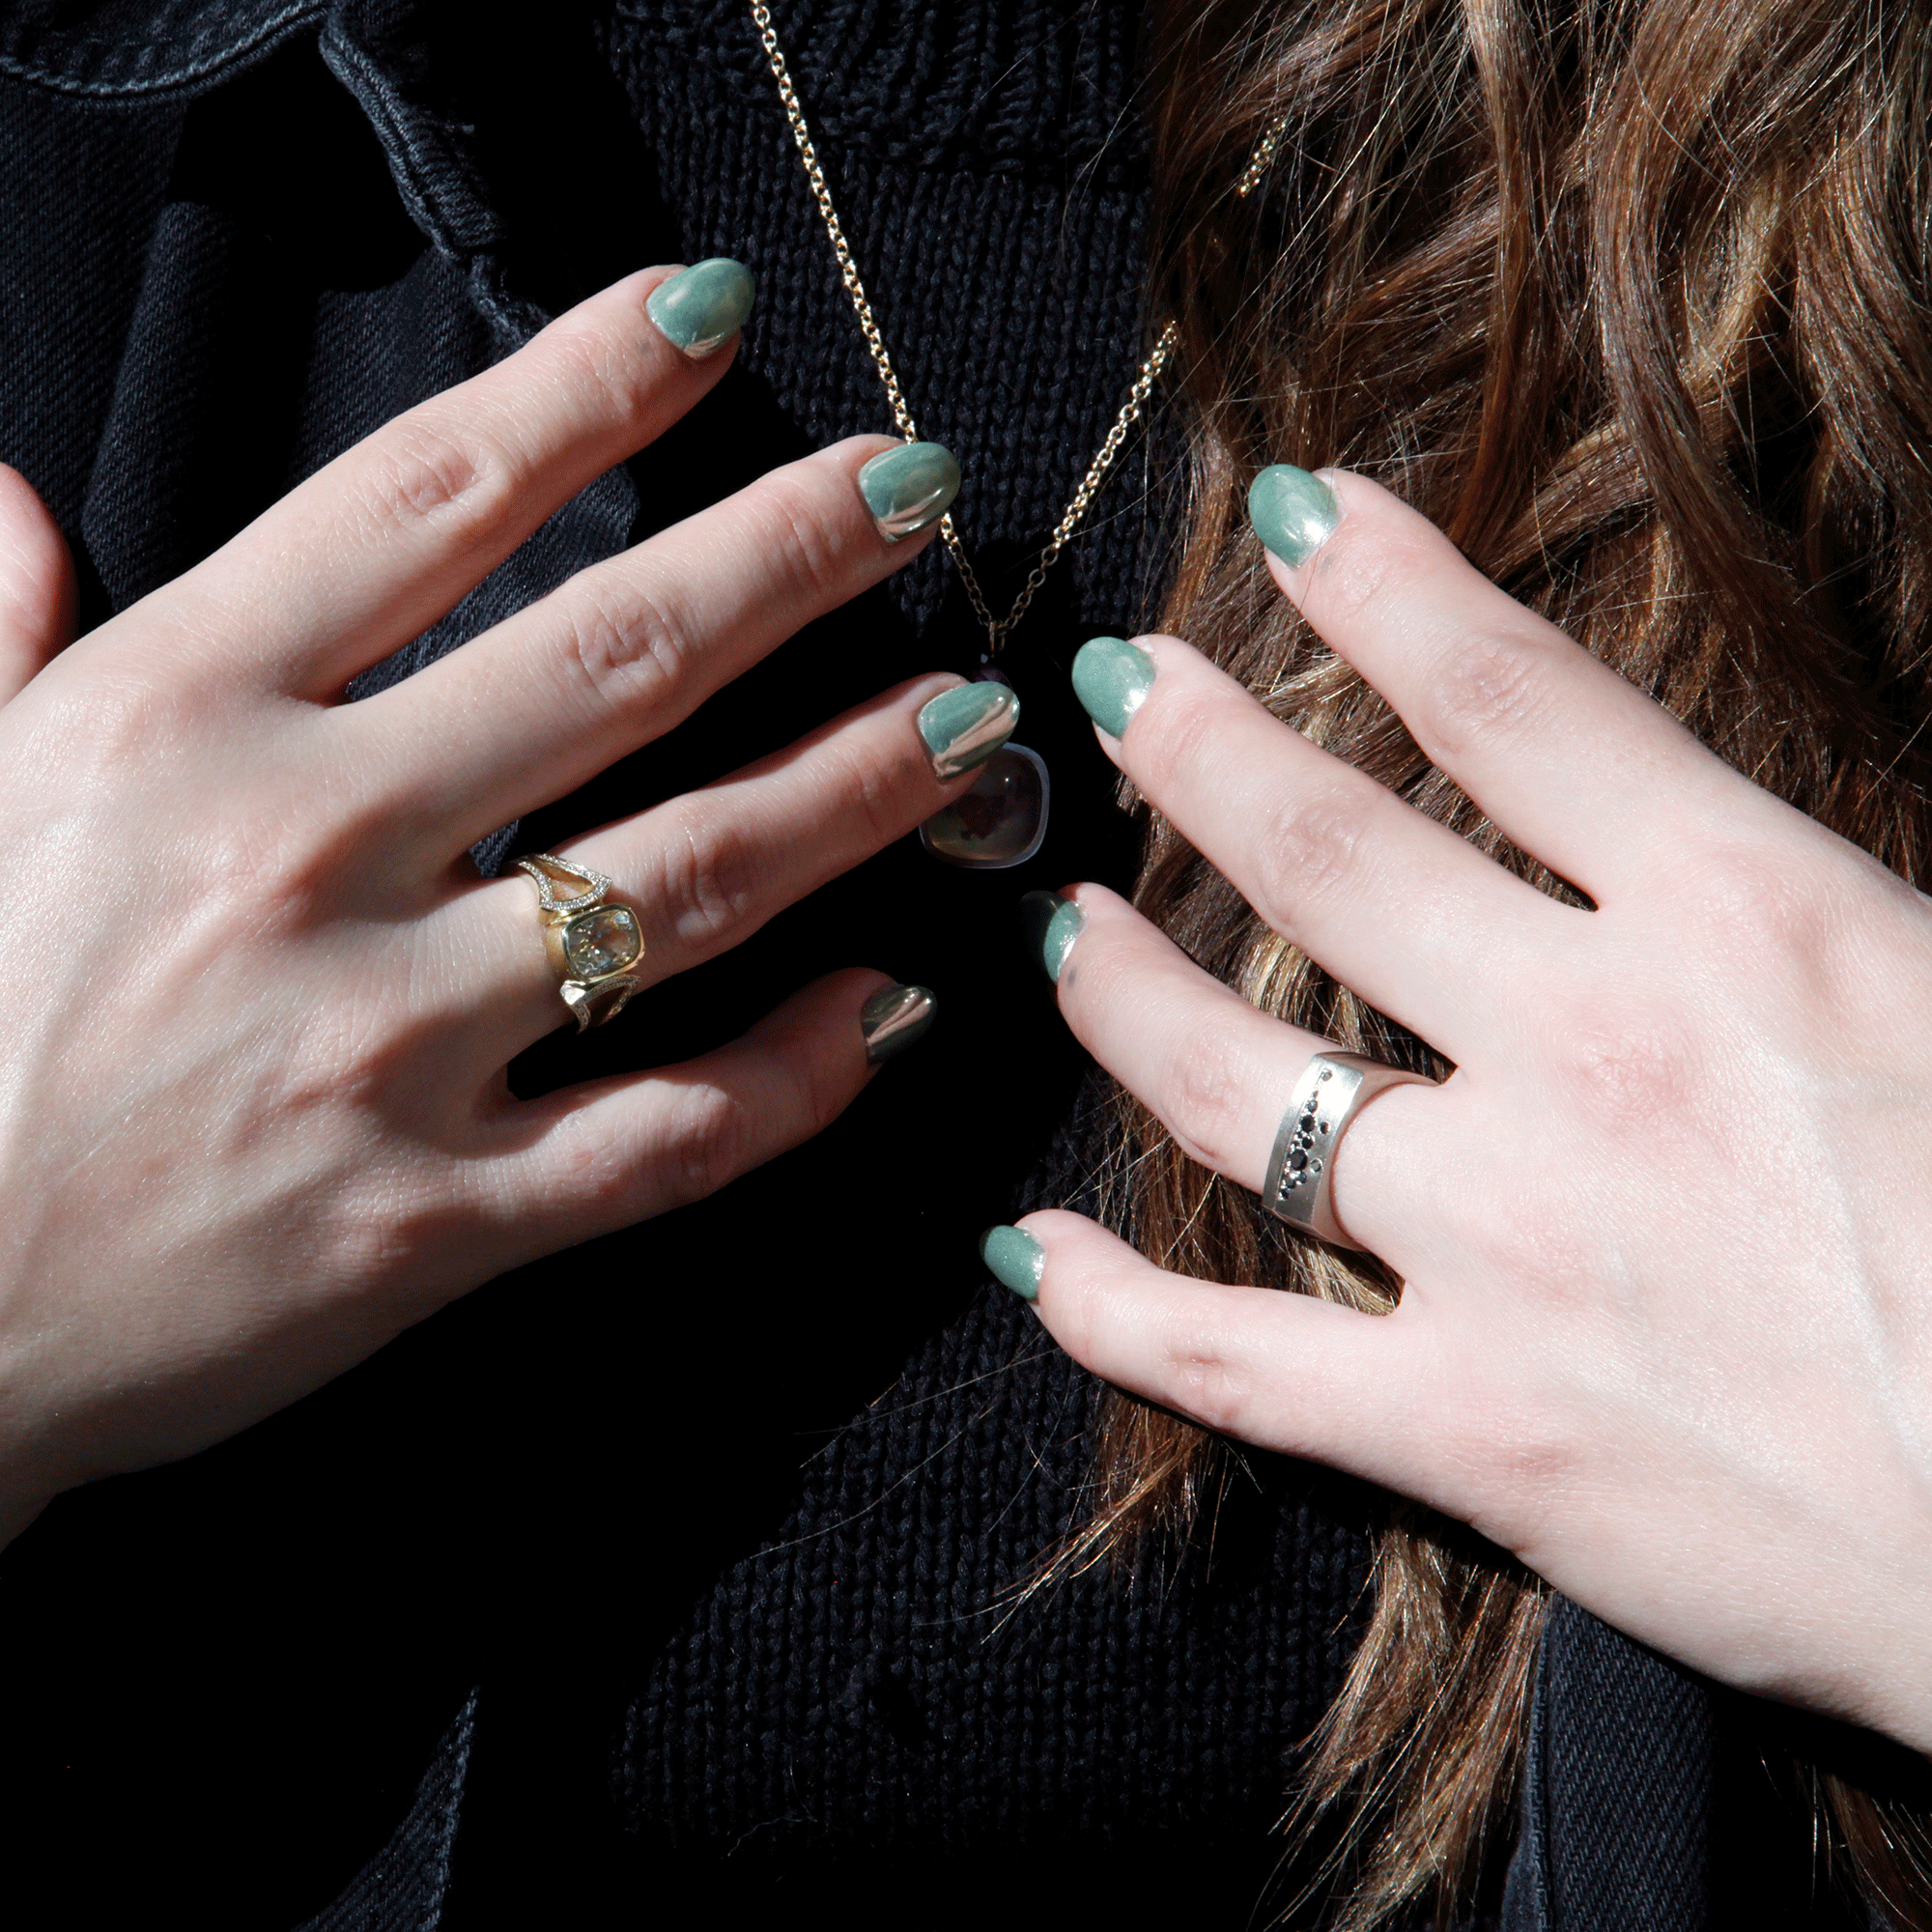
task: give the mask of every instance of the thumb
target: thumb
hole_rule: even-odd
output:
[[[10,700],[72,639],[75,606],[75,583],[72,563],[64,536],[30,483],[16,470],[0,464],[0,704]]]

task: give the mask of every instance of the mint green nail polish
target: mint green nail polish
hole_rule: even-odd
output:
[[[936,1014],[936,999],[929,989],[914,985],[894,984],[881,988],[867,999],[861,1009],[860,1022],[867,1062],[876,1065],[894,1057],[920,1039],[929,1028]]]
[[[1250,488],[1248,503],[1250,523],[1267,550],[1292,567],[1304,563],[1324,542],[1338,525],[1342,509],[1332,490],[1316,475],[1291,465],[1273,465],[1261,471]]]
[[[1086,923],[1086,916],[1078,904],[1059,894],[1036,891],[1022,896],[1021,913],[1028,948],[1050,980],[1058,981],[1067,954]]]
[[[980,1239],[980,1254],[998,1281],[1030,1303],[1037,1299],[1044,1260],[1044,1249],[1032,1236],[1015,1227],[1004,1225],[988,1229]]]
[[[918,714],[918,726],[938,779],[945,782],[983,764],[1008,741],[1016,725],[1019,713],[1018,697],[1008,686],[989,680],[957,686],[929,700]]]
[[[1155,674],[1153,661],[1144,650],[1118,638],[1099,637],[1084,644],[1073,661],[1071,675],[1075,695],[1095,724],[1118,740],[1148,695]]]
[[[859,489],[882,536],[889,542],[900,541],[931,526],[944,516],[960,488],[960,470],[951,452],[937,443],[912,442],[885,452],[867,462],[858,474]]]
[[[660,284],[645,301],[649,318],[674,346],[692,359],[701,359],[713,354],[736,333],[753,308],[755,285],[750,270],[731,258],[701,260]]]

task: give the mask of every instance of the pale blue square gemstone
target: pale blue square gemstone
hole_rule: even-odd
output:
[[[620,971],[635,963],[641,954],[642,943],[635,913],[625,906],[602,906],[572,918],[563,934],[564,953],[573,974],[582,980],[592,980]]]

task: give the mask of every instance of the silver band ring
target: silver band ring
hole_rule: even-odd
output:
[[[1435,1085],[1433,1080],[1353,1053],[1338,1052],[1313,1055],[1299,1079],[1275,1139],[1262,1195],[1266,1208],[1279,1219],[1338,1246],[1358,1250],[1361,1246],[1341,1230],[1331,1208],[1331,1180],[1336,1151],[1347,1128],[1367,1102],[1389,1087],[1405,1084]]]

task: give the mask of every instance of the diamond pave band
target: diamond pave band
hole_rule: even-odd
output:
[[[1276,1217],[1338,1246],[1359,1248],[1341,1229],[1330,1205],[1330,1186],[1336,1150],[1347,1127],[1368,1101],[1389,1087],[1404,1084],[1435,1085],[1429,1079],[1352,1053],[1339,1052],[1313,1055],[1297,1083],[1276,1136],[1264,1182],[1263,1202]]]
[[[603,874],[549,854],[532,854],[515,862],[535,886],[548,958],[563,1000],[575,1016],[580,1032],[613,1018],[642,984],[633,972],[645,951],[637,913],[630,905],[609,899],[613,881]]]

